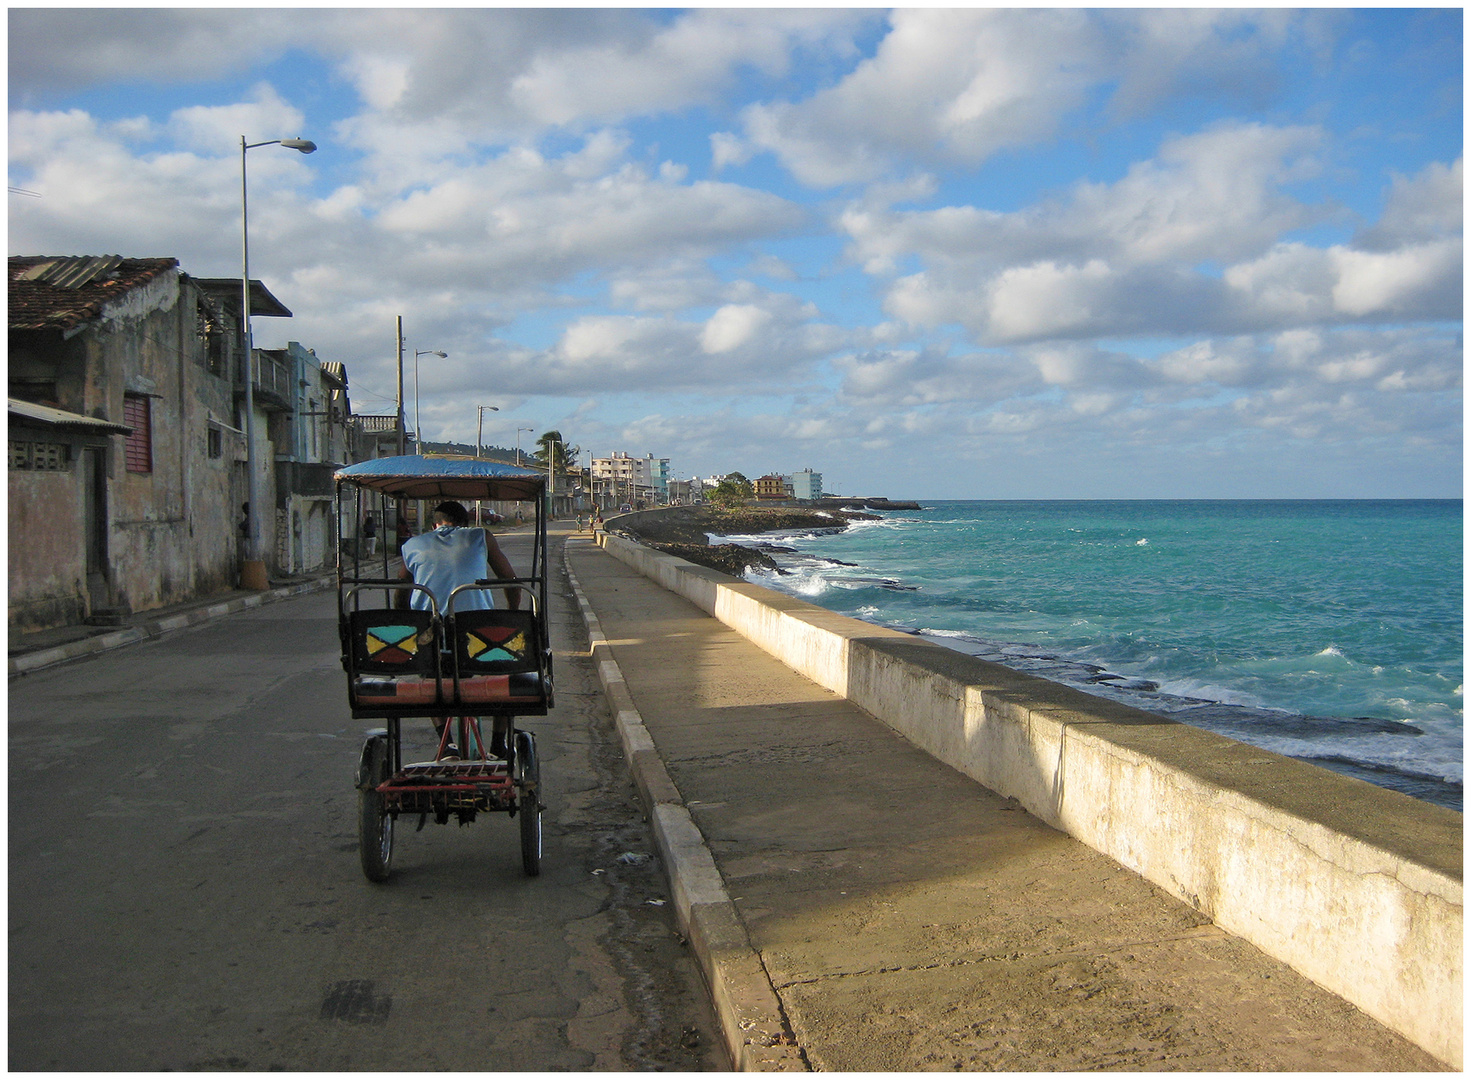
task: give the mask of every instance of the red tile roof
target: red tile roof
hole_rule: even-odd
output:
[[[90,256],[68,257],[21,256],[10,258],[8,291],[9,325],[12,330],[67,330],[100,317],[104,306],[178,266],[178,260],[173,258],[129,259],[118,256]]]

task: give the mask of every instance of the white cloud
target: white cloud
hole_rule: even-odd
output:
[[[1111,307],[1108,289],[1115,279],[1112,269],[1101,259],[1092,259],[1082,266],[1062,266],[1050,261],[1005,270],[993,281],[987,303],[990,335],[1001,340],[1022,340],[1088,332],[1097,328],[1102,315]]]
[[[801,102],[774,102],[750,106],[743,114],[746,148],[772,151],[800,181],[818,187],[873,181],[919,163],[976,165],[1000,151],[1047,141],[1088,97],[1113,85],[1115,111],[1131,114],[1170,95],[1257,99],[1271,78],[1282,41],[1301,15],[1269,12],[1147,11],[1142,12],[1020,9],[898,9],[890,13],[890,30],[875,53],[834,86],[821,89]]]
[[[1341,244],[1319,250],[1300,243],[1281,244],[1260,259],[1228,267],[1223,280],[1263,325],[1368,318],[1405,318],[1460,319],[1463,245],[1459,238],[1412,245],[1389,251],[1361,251]]]
[[[1337,277],[1331,296],[1336,310],[1351,316],[1407,316],[1459,318],[1460,311],[1463,246],[1458,238],[1411,246],[1388,252],[1365,252],[1336,247],[1330,251]]]
[[[168,132],[175,144],[211,157],[229,148],[238,151],[240,138],[244,136],[249,143],[259,143],[275,138],[295,138],[304,136],[305,119],[301,111],[283,100],[272,86],[262,83],[252,88],[250,101],[222,106],[195,106],[174,111],[169,117]],[[252,164],[272,151],[262,148],[251,159]]]
[[[272,9],[243,10],[94,8],[16,8],[8,9],[9,51],[8,71],[12,105],[23,103],[26,96],[37,89],[71,89],[119,79],[127,82],[144,78],[182,82],[245,70],[251,65],[280,56],[295,38],[296,14]]]
[[[727,132],[718,132],[710,134],[709,141],[711,146],[712,170],[717,173],[729,166],[743,164],[751,158],[751,148],[739,137]]]
[[[891,29],[872,59],[863,62],[837,86],[820,91],[801,104],[777,103],[750,107],[743,116],[748,142],[774,152],[801,181],[819,187],[876,179],[890,170],[896,157],[913,155],[976,163],[1002,147],[1037,141],[1050,135],[1058,116],[1079,101],[1089,79],[1079,69],[1089,67],[1090,33],[1087,14],[1078,11],[930,10],[899,9],[890,14]]]
[[[713,354],[727,353],[746,344],[771,322],[771,313],[752,305],[726,305],[719,309],[705,325],[701,333],[701,347],[706,353]]]
[[[1374,226],[1355,237],[1354,246],[1367,251],[1391,250],[1402,246],[1454,236],[1458,237],[1462,234],[1464,197],[1463,158],[1449,165],[1434,161],[1415,177],[1394,176],[1384,212]]]
[[[1434,166],[1412,181],[1397,181],[1372,248],[1344,245],[1322,248],[1280,237],[1324,219],[1328,212],[1287,195],[1288,185],[1315,175],[1322,133],[1315,129],[1231,124],[1168,140],[1154,159],[1134,164],[1115,184],[1080,183],[1062,198],[1003,214],[968,205],[902,213],[867,203],[847,206],[837,221],[851,239],[847,255],[871,274],[883,276],[908,260],[925,266],[888,284],[884,311],[916,327],[963,326],[981,343],[1112,336],[1179,335],[1207,331],[1235,333],[1303,324],[1379,318],[1460,318],[1461,275],[1460,213],[1450,195],[1459,186],[1460,166]],[[1391,237],[1437,237],[1391,247]]]

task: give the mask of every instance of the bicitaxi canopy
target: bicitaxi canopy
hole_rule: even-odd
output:
[[[418,499],[505,500],[537,500],[545,490],[546,476],[544,472],[490,461],[405,455],[369,460],[342,468],[333,475],[339,485],[347,483],[395,497]]]

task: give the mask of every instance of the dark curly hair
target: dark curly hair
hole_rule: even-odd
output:
[[[469,512],[461,503],[454,501],[446,501],[434,507],[434,517],[456,527],[467,527],[470,522]]]

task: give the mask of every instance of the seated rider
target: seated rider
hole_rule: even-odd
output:
[[[403,542],[403,566],[400,577],[426,587],[432,592],[441,615],[446,615],[451,592],[457,587],[490,577],[513,578],[515,573],[494,537],[482,529],[469,527],[469,513],[461,503],[448,500],[435,507],[432,517],[435,528]],[[492,592],[484,589],[462,592],[455,600],[457,610],[495,608]],[[401,590],[397,596],[398,606],[429,610],[429,598],[421,590]],[[512,587],[504,590],[510,610],[519,610],[522,589]]]
[[[402,545],[403,568],[399,576],[431,591],[440,614],[447,617],[451,591],[458,587],[490,577],[504,579],[514,578],[516,574],[494,537],[481,528],[471,528],[468,511],[459,502],[447,501],[435,507],[432,518],[435,528],[407,540]],[[454,600],[456,610],[495,608],[492,590],[476,589],[460,593]],[[394,603],[400,608],[431,609],[429,598],[422,590],[398,590]],[[504,756],[510,718],[496,716],[491,751]],[[520,609],[522,591],[518,586],[503,589],[509,610]],[[437,716],[434,720],[437,735],[442,735],[446,718]],[[445,757],[459,755],[452,743],[445,748]]]

